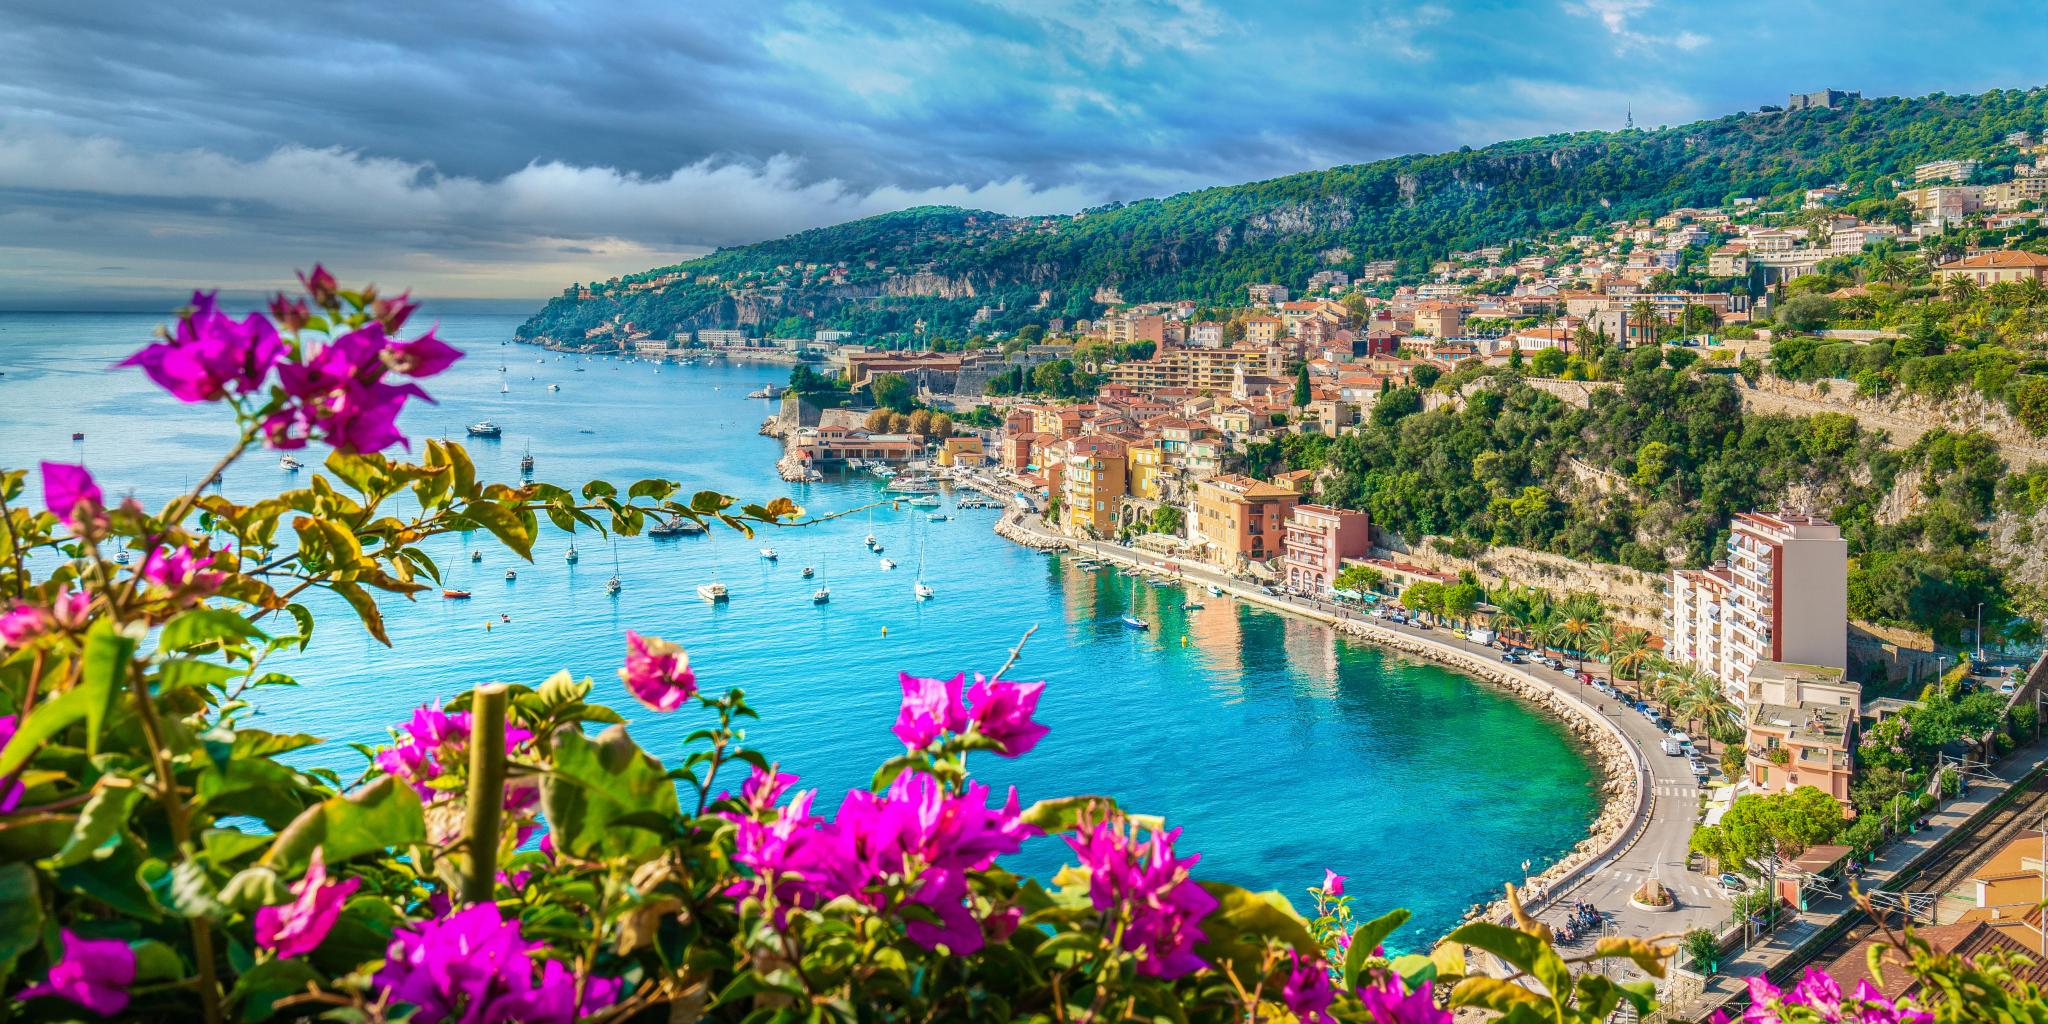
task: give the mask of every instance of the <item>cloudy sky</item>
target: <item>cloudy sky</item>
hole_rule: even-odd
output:
[[[924,202],[1033,214],[1557,130],[1676,123],[1782,100],[1787,90],[1837,86],[1877,96],[2048,84],[2048,25],[2034,0],[1986,0],[1931,9],[1922,2],[1809,3],[1804,0],[1357,0],[1303,3],[1263,0],[611,0],[607,3],[365,0],[337,5],[214,0],[197,9],[152,0],[5,0],[0,18],[0,308],[152,306],[193,285],[259,290],[311,261],[440,297],[521,298],[739,243]]]

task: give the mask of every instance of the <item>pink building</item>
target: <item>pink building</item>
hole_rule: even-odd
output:
[[[1371,549],[1369,518],[1366,513],[1312,504],[1296,506],[1285,525],[1283,556],[1284,582],[1289,589],[1302,593],[1323,594],[1330,590],[1345,558],[1361,558]]]

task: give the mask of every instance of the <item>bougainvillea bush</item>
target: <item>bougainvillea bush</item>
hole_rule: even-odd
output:
[[[1405,914],[1355,920],[1339,874],[1311,890],[1315,914],[1301,917],[1285,898],[1206,879],[1174,829],[1099,797],[990,791],[967,772],[968,757],[1026,757],[1046,731],[1034,718],[1044,684],[939,673],[876,681],[903,694],[893,730],[905,752],[877,768],[871,786],[831,797],[802,787],[799,769],[748,743],[743,725],[756,714],[739,690],[696,676],[682,646],[629,631],[618,672],[639,707],[616,710],[590,702],[592,683],[567,677],[483,686],[422,704],[364,756],[358,777],[293,767],[289,755],[321,740],[264,731],[252,715],[270,687],[299,684],[270,665],[313,634],[307,591],[338,594],[369,634],[385,640],[380,608],[439,584],[422,542],[450,531],[483,531],[524,557],[542,528],[637,533],[650,516],[677,516],[744,532],[806,521],[787,500],[752,506],[661,480],[565,487],[481,482],[460,445],[427,440],[415,457],[397,418],[461,354],[428,331],[407,335],[410,298],[347,290],[317,267],[298,293],[237,319],[204,294],[128,361],[180,401],[218,405],[240,434],[199,487],[156,510],[108,499],[86,467],[48,464],[0,480],[0,1019],[524,1021],[865,1020],[1447,1021],[1456,1007],[1523,1020],[1597,1022],[1624,1002],[1649,1010],[1651,983],[1617,984],[1585,963],[1620,956],[1657,975],[1668,949],[1616,938],[1568,959],[1537,922],[1467,924],[1429,952],[1389,958],[1384,942]],[[207,487],[232,461],[255,451],[319,447],[326,461],[306,487],[243,505]],[[1002,862],[1036,835],[1069,847],[1068,865],[1051,878],[1019,877]],[[624,715],[685,716],[696,727],[679,749],[643,750]]]

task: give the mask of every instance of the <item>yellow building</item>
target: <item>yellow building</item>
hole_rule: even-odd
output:
[[[1126,445],[1130,479],[1130,495],[1147,500],[1158,500],[1161,496],[1161,475],[1165,469],[1162,448],[1157,439]]]
[[[1129,493],[1129,465],[1124,441],[1101,435],[1087,435],[1067,440],[1055,449],[1063,454],[1064,469],[1061,475],[1061,521],[1068,529],[1106,536],[1114,534],[1119,500]]]
[[[1283,335],[1285,328],[1285,322],[1279,318],[1265,315],[1256,315],[1245,319],[1245,341],[1255,344],[1270,344],[1278,341]]]
[[[1237,474],[1228,474],[1200,480],[1196,482],[1194,535],[1208,545],[1210,560],[1227,568],[1236,568],[1246,562],[1265,562],[1281,554],[1286,520],[1303,498],[1299,492]]]
[[[986,464],[986,456],[981,438],[975,435],[948,437],[942,442],[936,457],[937,463],[942,466],[980,466]]]

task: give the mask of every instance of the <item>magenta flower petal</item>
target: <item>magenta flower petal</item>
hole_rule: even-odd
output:
[[[102,492],[89,472],[81,465],[46,462],[41,463],[46,508],[66,524],[76,527],[81,518],[89,519],[98,515],[104,504]]]
[[[128,990],[134,981],[136,966],[135,953],[124,940],[84,940],[66,928],[62,933],[64,956],[52,967],[47,981],[24,989],[17,997],[24,1000],[41,996],[49,996],[67,1000],[103,1017],[119,1015],[129,1002]]]
[[[1289,950],[1288,974],[1282,985],[1281,1002],[1300,1024],[1335,1024],[1336,1019],[1328,1012],[1336,997],[1336,990],[1331,978],[1330,967],[1320,959],[1304,960],[1297,951]]]
[[[432,329],[413,341],[391,345],[391,364],[397,371],[416,378],[432,376],[442,372],[462,357],[463,353],[435,337]]]
[[[627,634],[628,653],[623,667],[617,671],[619,676],[636,698],[651,708],[661,711],[673,711],[692,698],[696,692],[694,673],[690,670],[687,655],[683,648],[658,638],[645,638],[629,630]]]
[[[915,677],[900,672],[899,679],[902,690],[902,701],[898,718],[891,731],[910,749],[919,749],[928,745],[941,734],[964,730],[969,720],[962,699],[962,687],[966,674],[961,673],[949,680]]]
[[[1050,729],[1032,719],[1045,684],[1041,682],[1024,684],[1001,680],[985,680],[978,675],[967,696],[972,708],[970,716],[980,734],[997,741],[999,754],[1015,758],[1030,751]]]
[[[1323,887],[1324,894],[1333,897],[1342,895],[1344,890],[1344,884],[1348,876],[1338,875],[1332,870],[1326,868],[1326,875]]]
[[[1453,1016],[1449,1010],[1437,1008],[1434,1002],[1431,982],[1425,981],[1412,992],[1408,991],[1404,982],[1397,976],[1389,976],[1380,984],[1362,988],[1357,992],[1360,1000],[1371,1014],[1376,1024],[1451,1024]]]
[[[254,921],[254,935],[258,945],[273,951],[284,959],[313,952],[330,931],[348,898],[361,885],[358,878],[332,883],[327,882],[323,851],[316,846],[306,874],[289,889],[296,898],[292,903],[281,906],[264,906],[257,911]]]
[[[1205,936],[1198,923],[1217,906],[1216,900],[1194,880],[1190,872],[1200,855],[1178,856],[1172,848],[1180,830],[1153,832],[1141,840],[1136,825],[1103,821],[1064,838],[1089,873],[1091,901],[1098,910],[1125,913],[1129,919],[1123,934],[1123,949],[1140,955],[1139,974],[1170,979],[1179,977],[1208,966],[1193,950]]]

